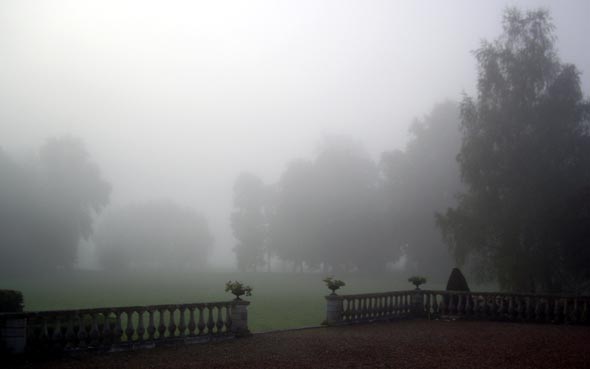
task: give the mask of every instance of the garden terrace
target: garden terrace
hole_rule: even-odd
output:
[[[423,368],[540,368],[587,368],[590,364],[590,331],[588,327],[550,324],[520,324],[509,322],[424,320],[419,319],[394,322],[385,322],[258,334],[247,338],[202,345],[163,346],[149,350],[131,351],[106,354],[90,353],[42,362],[21,359],[13,364],[15,368],[79,369],[140,368],[165,369],[196,368]]]

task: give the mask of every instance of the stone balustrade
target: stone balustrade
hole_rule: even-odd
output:
[[[152,347],[161,343],[179,342],[201,342],[229,338],[248,334],[247,315],[248,301],[235,300],[227,302],[197,303],[189,304],[142,306],[35,312],[0,314],[0,326],[8,326],[17,320],[25,322],[24,339],[27,352],[62,351],[93,349],[119,350],[143,347]],[[12,351],[22,351],[25,347],[20,348],[15,346]]]
[[[334,295],[326,296],[327,304],[327,314],[325,324],[333,325],[405,318],[460,319],[499,320],[521,322],[584,324],[590,324],[590,296],[549,295],[508,293],[416,290],[354,295]]]
[[[388,320],[408,317],[412,315],[413,291],[395,291],[391,292],[350,295],[331,295],[326,297],[327,301],[327,318],[324,324],[331,325],[382,320]]]
[[[426,290],[421,292],[424,298],[422,307],[425,315],[432,317],[446,317],[474,319],[556,323],[577,324],[590,324],[590,296],[584,296],[506,293],[482,292],[436,291]]]

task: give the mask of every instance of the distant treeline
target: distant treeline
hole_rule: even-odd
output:
[[[406,272],[438,279],[447,275],[453,265],[466,266],[480,281],[497,281],[503,289],[517,291],[590,293],[590,103],[584,96],[576,66],[560,62],[555,45],[554,27],[547,11],[537,10],[524,13],[510,8],[504,13],[503,34],[493,42],[484,42],[474,53],[479,71],[476,97],[465,96],[461,103],[446,102],[435,106],[427,116],[414,122],[406,149],[384,152],[376,161],[352,138],[328,135],[313,158],[290,161],[276,183],[265,183],[254,174],[241,173],[235,181],[231,223],[237,243],[234,249],[239,269],[247,271],[264,270],[274,261],[283,261],[296,270],[320,270],[326,273],[354,272],[379,273],[402,263]],[[15,161],[0,149],[0,274],[73,268],[80,240],[93,238],[102,268],[113,270],[159,267],[172,269],[203,267],[214,242],[205,219],[192,210],[164,200],[111,209],[99,218],[93,235],[94,221],[109,202],[110,187],[80,141],[66,137],[48,140],[31,161]]]
[[[326,137],[314,160],[295,160],[288,164],[277,183],[267,184],[253,174],[243,173],[237,178],[234,188],[234,210],[231,219],[235,237],[240,241],[235,248],[239,269],[244,270],[262,270],[275,257],[288,262],[294,270],[320,270],[328,272],[358,271],[364,273],[380,273],[404,256],[407,261],[405,267],[409,273],[424,273],[438,277],[447,276],[453,264],[448,249],[443,243],[435,222],[434,213],[456,205],[455,194],[462,189],[456,157],[460,147],[459,120],[459,106],[449,101],[436,106],[428,117],[413,123],[411,130],[412,138],[404,151],[384,152],[376,163],[363,148],[351,138],[338,136]]]
[[[242,174],[236,179],[232,223],[238,243],[235,249],[239,267],[244,270],[254,270],[267,264],[273,256],[290,262],[296,267],[333,271],[356,270],[364,272],[378,272],[404,255],[409,269],[421,274],[436,275],[449,270],[448,247],[458,265],[467,265],[481,281],[496,281],[506,290],[590,293],[590,103],[583,96],[577,67],[560,62],[555,45],[554,27],[546,10],[524,12],[511,8],[505,11],[502,35],[493,42],[484,41],[474,53],[478,66],[477,96],[465,96],[458,108],[450,103],[437,106],[429,116],[413,125],[412,136],[406,150],[383,153],[379,162],[375,162],[353,141],[327,140],[314,160],[298,160],[289,164],[278,182],[266,185],[253,174]]]

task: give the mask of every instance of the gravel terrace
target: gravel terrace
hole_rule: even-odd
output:
[[[73,369],[96,368],[164,368],[168,369],[185,368],[495,368],[590,368],[590,327],[485,322],[412,320],[397,322],[279,332],[259,334],[246,338],[209,344],[198,344],[105,354],[85,354],[76,358],[65,358],[51,361],[18,363],[17,368],[69,368]]]

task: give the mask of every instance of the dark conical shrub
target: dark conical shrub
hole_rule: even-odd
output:
[[[447,283],[446,290],[449,291],[470,291],[466,280],[464,276],[461,271],[457,268],[453,268]]]

